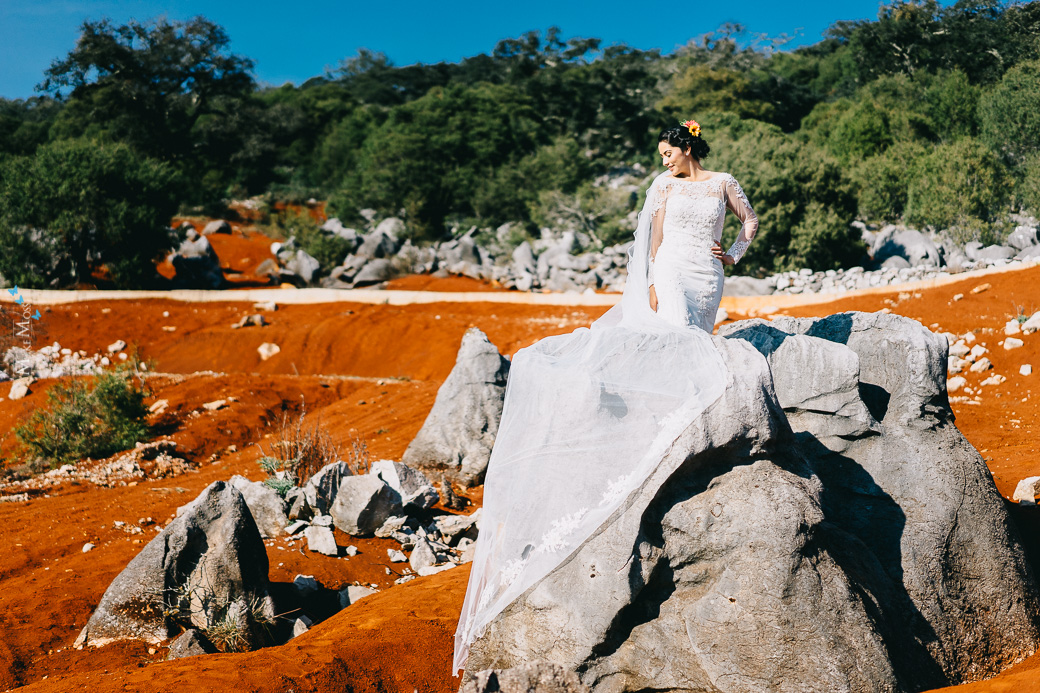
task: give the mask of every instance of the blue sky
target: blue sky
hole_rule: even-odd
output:
[[[365,48],[385,52],[396,65],[454,61],[491,50],[498,40],[558,25],[565,38],[581,36],[602,38],[606,44],[625,43],[642,49],[659,48],[666,53],[727,21],[742,22],[750,31],[777,36],[785,33],[796,37],[788,47],[816,43],[830,24],[839,19],[875,19],[881,3],[876,0],[823,1],[819,0],[732,2],[631,1],[569,2],[565,0],[523,0],[517,3],[466,0],[431,2],[407,0],[334,1],[210,0],[0,0],[0,97],[27,98],[51,62],[74,48],[80,24],[86,19],[146,20],[165,15],[169,20],[184,20],[201,14],[224,27],[230,35],[232,50],[256,60],[256,76],[263,84],[299,83]]]

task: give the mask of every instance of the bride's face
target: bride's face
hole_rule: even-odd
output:
[[[666,141],[660,141],[658,149],[662,159],[662,164],[667,168],[674,173],[685,168],[691,158],[687,152],[685,152],[679,147],[670,144]]]

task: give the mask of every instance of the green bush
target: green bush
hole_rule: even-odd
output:
[[[1023,63],[1008,70],[997,85],[982,97],[979,106],[982,139],[995,150],[1003,153],[1012,163],[1017,164],[1040,148],[1040,59]]]
[[[931,148],[915,141],[905,141],[893,145],[880,154],[866,159],[853,168],[850,173],[857,186],[860,215],[869,221],[881,222],[894,221],[904,214],[907,202],[907,191],[914,174],[914,168],[918,161],[928,154]]]
[[[1022,206],[1034,215],[1040,214],[1040,153],[1028,156],[1019,168],[1021,179],[1017,188],[1017,197]]]
[[[45,407],[35,410],[29,420],[14,429],[15,435],[32,458],[39,459],[52,466],[89,458],[102,458],[129,448],[146,438],[148,426],[145,420],[148,410],[144,403],[146,393],[135,384],[128,366],[123,366],[85,379],[78,379],[52,386],[48,392]]]
[[[174,243],[168,222],[175,211],[175,177],[167,165],[141,156],[125,145],[82,141],[61,141],[39,148],[33,157],[14,157],[0,161],[0,274],[19,286],[42,288],[69,286],[92,281],[93,272],[104,265],[119,288],[134,288],[150,285],[157,276],[153,262]]]
[[[991,221],[1008,208],[1010,181],[1007,170],[998,157],[977,139],[964,138],[954,143],[941,145],[919,160],[914,168],[907,195],[906,220],[911,224],[946,228],[952,226],[977,226]]]

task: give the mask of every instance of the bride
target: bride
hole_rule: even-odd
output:
[[[517,352],[512,360],[500,426],[485,478],[484,503],[475,557],[455,641],[454,668],[457,674],[465,665],[470,647],[503,609],[575,552],[648,477],[678,435],[723,393],[727,370],[710,337],[722,293],[723,265],[738,263],[758,229],[758,218],[733,175],[705,170],[700,162],[710,151],[697,123],[691,120],[660,133],[658,150],[666,170],[649,187],[629,254],[628,278],[621,302],[587,328],[547,338]],[[736,242],[723,254],[721,232],[727,208],[743,223]]]

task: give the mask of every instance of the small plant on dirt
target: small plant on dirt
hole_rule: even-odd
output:
[[[27,422],[15,428],[14,433],[30,457],[48,466],[54,466],[87,457],[101,458],[132,447],[138,442],[146,439],[148,431],[146,417],[148,410],[144,403],[147,392],[135,383],[130,367],[122,365],[89,377],[58,384],[49,389],[45,406],[35,411]]]

